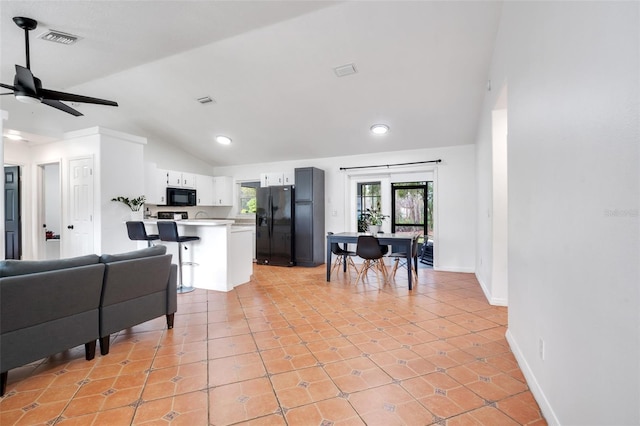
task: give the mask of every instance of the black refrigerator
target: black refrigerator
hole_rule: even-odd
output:
[[[256,214],[256,255],[257,263],[282,266],[295,266],[294,249],[294,185],[287,186],[274,186],[258,188],[256,199],[257,203]]]

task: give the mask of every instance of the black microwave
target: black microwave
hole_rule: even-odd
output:
[[[167,197],[167,206],[195,206],[197,198],[196,197],[196,189],[176,188],[168,187],[166,191]]]

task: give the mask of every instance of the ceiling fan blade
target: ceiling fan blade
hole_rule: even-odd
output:
[[[57,100],[53,100],[44,98],[42,101],[42,103],[65,112],[66,112],[75,116],[83,116],[83,114],[76,110]]]
[[[118,106],[117,102],[96,98],[85,96],[62,92],[55,91],[46,89],[41,89],[39,93],[44,99],[57,100],[72,102],[86,103],[103,105],[114,106]]]
[[[16,64],[15,66],[16,70],[16,75],[17,81],[13,84],[18,84],[32,93],[37,95],[37,89],[34,77],[30,70],[26,68]]]
[[[0,87],[11,90],[15,91],[16,90],[14,86],[7,85],[0,83]]]

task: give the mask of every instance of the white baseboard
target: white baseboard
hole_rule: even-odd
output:
[[[542,413],[549,426],[561,425],[556,415],[538,382],[534,374],[528,364],[514,337],[508,328],[506,334],[506,338],[522,372],[531,391],[542,412]]]
[[[493,306],[508,306],[508,300],[505,298],[501,298],[493,297],[484,281],[479,277],[477,273],[475,275],[478,282],[488,302]]]
[[[436,271],[450,272],[471,273],[475,273],[475,268],[455,267],[449,267],[435,266],[432,268]]]

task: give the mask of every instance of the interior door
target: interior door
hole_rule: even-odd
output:
[[[419,232],[423,235],[427,235],[428,225],[428,199],[427,182],[411,182],[407,183],[392,183],[392,232]]]
[[[4,168],[5,174],[5,259],[21,259],[21,229],[20,206],[20,172],[18,166],[9,166]]]
[[[93,158],[83,158],[69,161],[69,208],[68,223],[66,231],[67,237],[65,240],[65,251],[66,257],[71,257],[94,253],[93,204]]]

